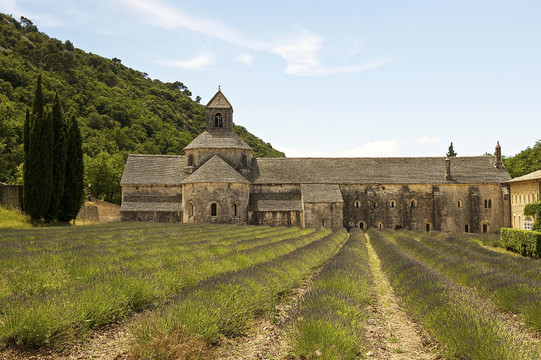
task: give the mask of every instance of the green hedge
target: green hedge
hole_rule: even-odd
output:
[[[506,228],[501,228],[500,234],[500,238],[504,246],[509,250],[520,253],[520,254],[535,257],[541,257],[541,232]]]

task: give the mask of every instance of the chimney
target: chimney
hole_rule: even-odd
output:
[[[445,162],[445,179],[447,180],[451,180],[451,173],[450,158],[448,157],[446,157]]]
[[[495,162],[494,166],[497,168],[503,168],[504,166],[502,161],[501,152],[501,148],[498,140],[495,150]]]

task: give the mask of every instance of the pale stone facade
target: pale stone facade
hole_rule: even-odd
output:
[[[510,188],[511,200],[512,227],[516,229],[525,229],[530,230],[535,220],[535,215],[529,216],[524,216],[524,206],[529,203],[535,202],[541,200],[541,169],[532,173],[519,177],[513,179],[508,182]]]
[[[391,229],[438,230],[456,232],[498,232],[500,228],[511,224],[509,191],[506,183],[511,178],[501,162],[501,150],[498,143],[494,156],[462,157],[385,158],[254,158],[252,149],[233,132],[233,107],[219,90],[207,105],[206,120],[207,129],[185,148],[185,156],[130,155],[122,179],[123,199],[121,211],[124,220],[283,225],[305,227],[351,227]]]

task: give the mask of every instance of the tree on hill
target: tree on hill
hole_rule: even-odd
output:
[[[0,14],[0,44],[7,51],[0,51],[0,120],[4,126],[0,126],[0,182],[17,183],[22,176],[21,165],[24,161],[24,135],[25,109],[32,105],[35,81],[38,75],[42,74],[43,95],[44,103],[53,103],[56,91],[65,98],[66,119],[76,116],[83,141],[83,152],[91,159],[96,158],[103,152],[111,155],[133,153],[145,154],[182,155],[184,147],[205,129],[205,108],[191,98],[191,91],[181,82],[166,83],[150,79],[140,71],[126,67],[118,59],[112,60],[77,49],[70,40],[62,41],[50,38],[35,27],[28,18],[19,22],[8,15]],[[243,129],[239,130],[240,136],[255,150],[257,156],[284,156],[270,145]]]
[[[453,143],[452,141],[449,147],[448,151],[446,155],[448,156],[446,157],[456,157],[457,155],[457,154],[454,150]]]
[[[541,140],[538,140],[533,147],[528,147],[524,150],[514,156],[510,157],[504,157],[503,162],[512,177],[516,177],[525,175],[534,171],[541,170]]]

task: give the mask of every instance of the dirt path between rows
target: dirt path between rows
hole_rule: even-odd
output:
[[[419,325],[412,320],[401,308],[398,300],[387,278],[381,269],[380,261],[371,245],[367,242],[371,268],[374,275],[374,279],[377,295],[377,302],[371,306],[371,315],[366,328],[366,338],[369,346],[372,350],[368,351],[365,355],[367,359],[390,360],[427,360],[444,359],[442,346],[424,332]]]

